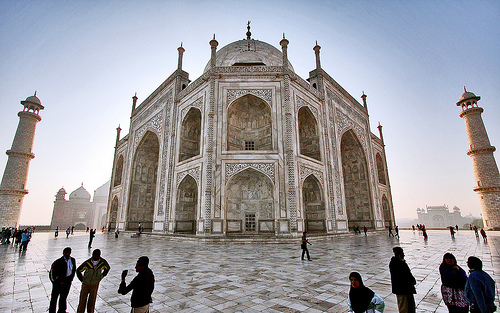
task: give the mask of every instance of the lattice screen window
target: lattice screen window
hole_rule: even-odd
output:
[[[245,150],[255,150],[255,142],[253,141],[245,141]]]

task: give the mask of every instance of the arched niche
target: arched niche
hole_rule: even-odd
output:
[[[349,227],[357,226],[362,228],[364,226],[371,229],[374,225],[373,220],[373,214],[371,202],[371,193],[369,181],[368,169],[365,154],[362,146],[357,137],[351,129],[342,135],[341,144],[341,153],[342,167],[344,182],[344,188],[346,204],[346,210]]]
[[[111,204],[111,206],[109,212],[109,225],[110,225],[112,229],[114,229],[116,228],[116,224],[118,211],[118,198],[115,196],[112,201]],[[106,219],[102,220],[105,221],[105,220]]]
[[[234,101],[228,108],[227,121],[227,151],[250,150],[272,150],[272,118],[271,109],[265,101],[255,96],[248,94]]]
[[[186,115],[182,123],[180,134],[179,161],[183,161],[198,155],[200,154],[201,125],[201,111],[195,108],[191,108]]]
[[[130,185],[130,190],[128,206],[127,221],[127,228],[130,230],[137,230],[140,224],[147,231],[152,230],[156,192],[156,187],[159,153],[159,141],[157,135],[151,131],[147,131],[143,137],[136,150],[132,167],[132,175]]]
[[[116,163],[115,169],[115,173],[113,183],[113,187],[115,187],[121,185],[123,168],[124,160],[123,155],[120,155]]]
[[[189,233],[195,233],[196,229],[195,227],[197,207],[198,201],[198,187],[196,181],[190,175],[186,175],[185,177],[179,185],[177,192],[177,195],[175,211],[176,232]]]
[[[305,218],[305,231],[312,233],[325,232],[326,230],[325,224],[326,218],[325,204],[322,190],[319,182],[314,175],[309,175],[304,181],[302,189],[302,195]]]
[[[392,212],[389,201],[388,200],[386,196],[387,195],[383,195],[382,200],[382,205],[384,220],[385,226],[388,227],[392,225]]]
[[[300,153],[303,155],[310,157],[319,161],[321,161],[320,139],[317,122],[314,116],[308,107],[305,106],[299,109],[298,116],[299,139]]]
[[[274,232],[274,188],[270,179],[265,175],[253,169],[246,169],[234,175],[226,185],[226,230],[228,233],[247,234],[262,234]]]
[[[378,152],[376,155],[376,161],[378,176],[378,180],[380,184],[386,185],[386,176],[385,167],[382,158]]]

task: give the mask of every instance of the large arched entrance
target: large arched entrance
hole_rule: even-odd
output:
[[[259,234],[274,233],[274,200],[273,185],[270,179],[262,173],[252,169],[247,169],[232,177],[228,183],[226,189],[226,232],[236,234],[250,234],[254,235]]]
[[[143,227],[145,231],[151,231],[153,226],[154,208],[156,192],[156,186],[158,166],[159,150],[159,141],[157,136],[152,132],[148,131],[143,137],[136,150],[132,168],[132,175],[128,207],[127,222],[127,228],[130,230],[138,230],[139,224]]]
[[[349,130],[342,136],[341,145],[341,155],[346,205],[346,210],[349,227],[357,226],[362,228],[364,225],[368,228],[374,227],[373,220],[373,215],[371,203],[371,196],[368,171],[366,159],[362,146],[353,131]]]
[[[118,211],[118,198],[115,196],[112,201],[111,203],[109,219],[109,224],[113,230],[114,229],[116,228],[117,215]]]
[[[200,154],[200,148],[201,126],[201,111],[195,108],[191,108],[184,119],[182,123],[181,129],[180,136],[181,143],[179,149],[179,161],[183,161],[198,155]]]
[[[386,228],[390,226],[392,226],[392,216],[389,202],[386,196],[387,195],[383,195],[382,200],[382,204],[384,219],[385,226]]]
[[[244,150],[272,150],[272,126],[271,109],[267,103],[261,99],[252,95],[246,95],[234,101],[230,106],[228,110],[227,127],[227,150],[231,151]]]
[[[317,122],[314,116],[308,107],[303,107],[299,110],[298,115],[299,138],[300,154],[310,157],[319,161],[321,161],[321,156],[319,140],[320,138],[318,130]]]
[[[320,185],[317,179],[313,175],[309,175],[305,180],[303,184],[302,191],[303,202],[305,218],[305,230],[310,233],[326,232],[325,222],[326,218],[325,205]]]
[[[195,233],[196,229],[195,227],[196,219],[196,215],[198,199],[198,188],[196,182],[191,176],[187,175],[182,181],[179,185],[177,193],[177,198],[175,212],[175,220],[176,226],[175,231],[185,233]]]

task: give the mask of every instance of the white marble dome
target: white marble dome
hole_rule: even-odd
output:
[[[82,186],[70,193],[69,198],[71,200],[75,199],[90,201],[91,196],[90,193]]]
[[[283,53],[275,47],[265,42],[253,39],[248,40],[244,39],[244,40],[235,41],[223,47],[217,51],[216,62],[216,66],[220,67],[231,66],[283,66]],[[210,60],[204,70],[206,73],[210,68]],[[289,62],[289,69],[293,71],[293,68]]]

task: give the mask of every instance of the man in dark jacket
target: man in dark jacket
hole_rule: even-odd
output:
[[[404,258],[404,253],[402,247],[394,247],[393,250],[395,256],[391,258],[389,266],[391,277],[392,292],[397,295],[398,308],[400,313],[414,313],[416,312],[414,296],[416,293],[415,287],[416,281],[411,272]]]
[[[71,247],[66,247],[63,251],[63,257],[56,260],[52,263],[51,269],[49,273],[49,277],[53,285],[49,309],[49,313],[55,313],[56,311],[57,298],[59,297],[59,306],[58,313],[66,312],[66,308],[67,306],[66,301],[71,285],[73,279],[75,275],[76,267],[76,261],[74,257],[70,257],[71,253]]]
[[[122,280],[118,292],[119,293],[124,295],[133,290],[131,298],[132,313],[145,313],[149,311],[149,305],[152,301],[151,295],[154,289],[154,282],[155,282],[153,273],[148,266],[149,262],[149,258],[146,256],[141,256],[138,260],[135,267],[136,271],[138,274],[127,287],[125,279],[129,270],[124,270],[122,273]]]
[[[81,264],[76,270],[76,274],[78,278],[82,283],[82,286],[80,294],[80,298],[77,310],[77,313],[82,313],[85,311],[85,307],[87,304],[87,312],[92,313],[94,311],[97,293],[100,281],[108,274],[110,267],[107,261],[103,258],[101,258],[101,252],[98,248],[93,251],[92,257]]]
[[[496,311],[496,306],[494,305],[495,293],[495,281],[487,273],[482,270],[482,261],[476,257],[472,256],[468,258],[467,264],[470,270],[470,274],[465,286],[465,294],[467,301],[471,304],[470,313],[488,313]]]

